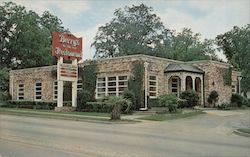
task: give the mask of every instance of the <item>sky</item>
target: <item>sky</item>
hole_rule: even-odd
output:
[[[92,47],[91,49],[91,43],[93,43],[95,34],[98,31],[98,27],[102,26],[109,22],[114,16],[113,14],[116,9],[125,7],[126,6],[138,5],[142,3],[153,8],[155,14],[160,17],[166,28],[180,32],[185,27],[191,28],[193,32],[202,34],[202,39],[214,39],[218,34],[222,34],[232,29],[235,25],[240,27],[250,23],[250,0],[11,0],[16,3],[25,6],[28,10],[32,10],[36,12],[40,15],[46,10],[47,10],[61,19],[64,27],[69,29],[71,33],[78,37],[83,37],[83,56],[84,60],[93,58],[96,50]],[[225,56],[218,52],[219,57],[225,60]],[[0,0],[1,3],[7,0]]]

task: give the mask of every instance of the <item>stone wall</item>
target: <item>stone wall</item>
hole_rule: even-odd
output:
[[[79,64],[79,66],[83,66],[91,63],[92,62],[96,63],[98,67],[98,76],[107,76],[126,75],[129,77],[131,76],[133,63],[138,62],[142,63],[147,62],[149,63],[148,68],[148,75],[157,75],[157,94],[158,96],[169,92],[169,78],[167,73],[164,73],[165,68],[171,63],[179,63],[183,64],[184,62],[173,60],[150,56],[144,55],[131,55],[133,56],[116,57],[118,58],[101,59],[90,61],[86,61],[83,63]],[[24,83],[25,89],[25,93],[24,98],[27,100],[34,100],[34,88],[35,82],[42,82],[42,101],[53,101],[53,83],[56,79],[56,77],[52,77],[51,70],[56,68],[56,66],[48,66],[46,67],[30,68],[28,69],[14,70],[10,72],[10,92],[13,96],[13,100],[17,100],[17,87],[18,83]],[[204,101],[208,106],[207,99],[211,91],[216,90],[219,94],[219,103],[226,102],[230,102],[230,98],[232,93],[232,89],[231,86],[224,85],[224,79],[223,77],[226,70],[229,66],[229,64],[212,61],[195,61],[193,62],[186,62],[186,64],[190,64],[198,67],[205,72],[204,77]],[[233,71],[232,76],[232,82],[237,82],[237,77],[241,75],[238,71]]]
[[[188,62],[191,64],[198,67],[204,71],[205,71],[204,79],[204,83],[205,101],[205,105],[208,106],[207,100],[209,95],[213,90],[217,91],[219,95],[219,99],[218,104],[220,104],[224,102],[230,103],[230,101],[232,93],[232,86],[226,85],[225,86],[224,79],[224,75],[228,68],[229,68],[230,64],[213,61],[197,61],[193,62]],[[232,74],[232,83],[238,80],[236,78],[242,74],[239,72],[233,71]]]
[[[17,100],[17,88],[19,83],[23,83],[24,85],[24,100],[29,100],[33,101],[34,100],[35,84],[37,82],[42,82],[42,101],[53,101],[53,83],[56,79],[56,77],[52,77],[51,73],[52,69],[56,69],[56,66],[48,66],[44,67],[30,68],[26,69],[14,70],[10,71],[10,93],[12,96],[12,100]]]

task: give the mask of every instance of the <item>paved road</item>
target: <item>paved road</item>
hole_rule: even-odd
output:
[[[23,117],[4,115],[0,115],[0,156],[5,157],[41,157],[39,156],[62,157],[96,156],[105,157],[152,157],[164,156],[177,157],[228,157],[250,157],[250,138],[238,136],[231,132],[236,128],[250,125],[250,116],[249,112],[245,111],[243,113],[230,115],[206,114],[191,118],[162,122],[156,122],[146,121],[134,124],[110,124],[94,123],[60,120],[43,119],[39,118]]]

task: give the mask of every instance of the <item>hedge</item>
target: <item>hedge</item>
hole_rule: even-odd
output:
[[[4,104],[0,106],[3,107],[16,108],[20,108],[35,109],[42,109],[53,110],[56,106],[57,104],[54,102],[46,102],[38,101],[40,102],[34,101],[8,101]]]
[[[109,105],[108,105],[104,102],[87,102],[83,109],[82,110],[82,111],[91,112],[97,112],[110,113],[112,111],[112,107]]]
[[[159,99],[157,98],[149,98],[148,101],[148,106],[151,107],[160,107]]]

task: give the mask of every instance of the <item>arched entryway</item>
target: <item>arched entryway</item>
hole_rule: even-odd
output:
[[[191,76],[187,76],[186,79],[186,90],[192,90],[193,88],[193,81]]]
[[[201,79],[198,77],[196,77],[195,80],[195,90],[197,93],[199,97],[199,104],[201,104]]]
[[[169,89],[170,93],[174,94],[179,97],[180,92],[181,88],[181,79],[177,76],[174,76],[170,77],[168,84],[169,82]]]

